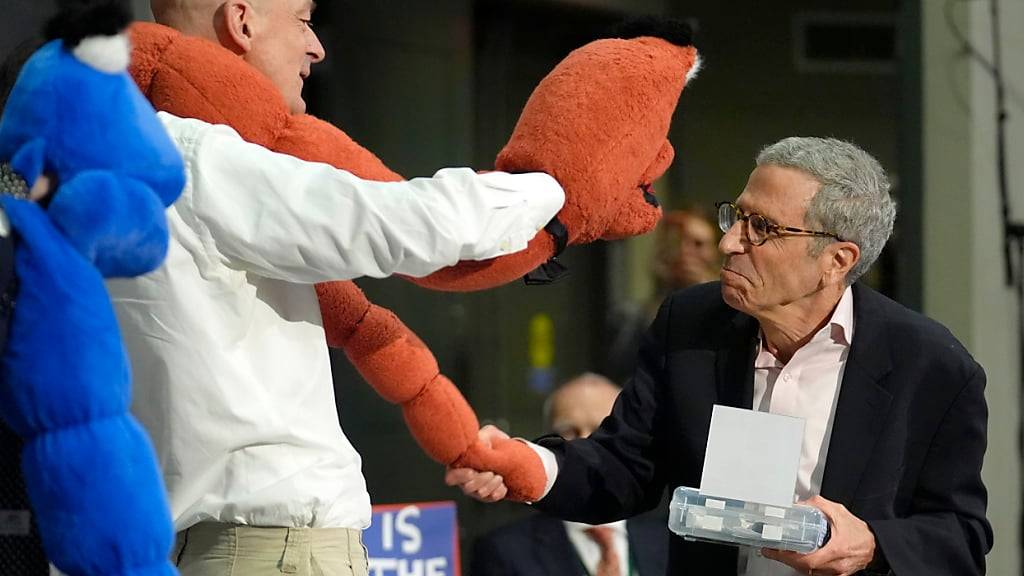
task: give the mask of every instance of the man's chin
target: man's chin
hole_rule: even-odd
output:
[[[285,99],[287,100],[289,107],[289,111],[293,114],[305,114],[307,106],[302,94],[304,86],[305,85],[301,83],[297,86],[293,87],[285,93]],[[286,95],[289,91],[293,95],[291,96]]]
[[[742,291],[736,287],[728,284],[723,280],[723,281],[720,285],[721,294],[724,302],[730,307],[741,312],[746,312],[748,307],[744,305],[745,300]]]

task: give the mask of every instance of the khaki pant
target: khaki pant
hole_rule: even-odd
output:
[[[278,576],[282,575],[307,576],[368,576],[368,563],[366,550],[362,544],[360,531],[340,528],[275,528],[242,526],[229,524],[201,523],[178,534],[172,559],[182,576]]]

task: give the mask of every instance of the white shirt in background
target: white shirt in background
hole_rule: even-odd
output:
[[[229,128],[161,113],[160,118],[184,156],[189,184],[167,214],[171,237],[168,259],[160,269],[143,277],[108,283],[132,363],[134,390],[133,413],[142,421],[156,447],[177,531],[206,520],[260,526],[366,528],[370,520],[370,503],[358,455],[339,426],[325,334],[313,282],[398,273],[421,276],[461,260],[489,258],[518,251],[560,210],[565,197],[559,185],[546,174],[479,174],[467,169],[442,170],[433,177],[398,183],[369,182],[323,164],[307,163],[245,142]]]
[[[585,532],[593,525],[581,523],[565,521],[564,524],[570,541],[574,547],[588,573],[592,575],[597,573],[597,569],[601,559],[601,549],[597,542]],[[618,556],[620,567],[620,574],[624,576],[631,576],[628,537],[626,522],[624,520],[602,525],[612,529],[615,551]]]

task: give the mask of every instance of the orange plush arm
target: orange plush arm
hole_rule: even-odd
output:
[[[510,498],[525,501],[537,500],[542,493],[546,478],[542,463],[531,449],[517,441],[497,442],[493,448],[485,447],[477,437],[479,426],[475,413],[452,382],[440,373],[436,360],[428,348],[390,311],[370,303],[360,289],[351,281],[318,286],[318,293],[323,298],[330,291],[330,299],[339,305],[337,316],[349,324],[345,330],[328,332],[328,344],[341,348],[366,381],[385,399],[401,406],[407,426],[421,447],[431,458],[445,465],[467,466],[496,472],[504,477]]]
[[[484,468],[500,470],[510,488],[510,494],[523,500],[539,498],[545,477],[541,463],[533,452],[518,442],[487,449],[477,440],[478,420],[463,396],[447,378],[440,374],[435,358],[421,341],[389,311],[370,303],[353,282],[335,282],[316,285],[329,345],[343,348],[352,363],[382,397],[401,405],[408,427],[427,455],[444,464],[460,463],[467,458]],[[282,111],[284,103],[269,82],[235,56],[206,41],[186,37],[159,25],[139,23],[132,30],[134,48],[132,74],[156,108],[183,116],[232,126],[247,140],[312,161],[327,162],[368,179],[397,180],[401,178],[337,128],[310,116],[290,116]],[[197,61],[210,65],[199,74],[194,68]]]
[[[130,28],[133,50],[130,71],[137,84],[156,109],[184,117],[196,118],[210,123],[231,126],[246,141],[306,160],[330,164],[368,180],[391,181],[402,180],[401,176],[387,168],[377,157],[333,125],[311,116],[290,114],[281,94],[266,77],[234,54],[211,42],[198,38],[185,36],[174,30],[157,24],[137,22]]]
[[[432,353],[391,312],[371,304],[352,282],[323,283],[316,287],[329,346],[342,347],[353,364],[382,397],[402,405],[403,414],[414,437],[427,454],[443,464],[461,463],[464,456],[482,467],[501,471],[514,498],[537,499],[544,485],[544,471],[535,454],[517,442],[487,450],[477,441],[478,420],[459,390],[439,371]],[[134,49],[132,71],[137,83],[156,108],[178,115],[231,126],[248,141],[307,160],[328,163],[367,179],[394,181],[402,178],[336,127],[308,115],[290,116],[275,88],[263,76],[220,47],[200,39],[185,37],[170,29],[155,24],[137,23],[132,31]],[[549,236],[546,247],[540,235],[531,245],[532,254],[518,253],[514,259],[489,262],[499,274],[521,275],[518,269],[531,269],[553,252]],[[195,62],[204,62],[204,68],[198,72]]]
[[[531,98],[511,140],[499,157],[498,168],[510,171],[543,171],[555,176],[566,191],[566,206],[558,217],[568,230],[568,243],[575,244],[642,233],[652,227],[660,212],[650,193],[650,183],[666,169],[673,153],[665,137],[672,112],[688,74],[695,68],[696,53],[691,46],[677,46],[656,38],[643,37],[630,40],[599,41],[574,52],[545,79]],[[133,28],[133,77],[156,108],[179,115],[232,126],[245,140],[305,159],[326,162],[368,179],[396,180],[400,177],[337,128],[307,115],[292,116],[273,84],[235,55],[210,42],[185,36],[159,25],[138,23]],[[535,499],[543,488],[544,472],[534,453],[519,442],[499,443],[493,451],[476,444],[477,419],[457,389],[438,372],[436,361],[424,345],[390,312],[370,304],[352,283],[330,283],[316,287],[330,344],[343,347],[354,365],[382,396],[402,405],[406,420],[420,445],[436,460],[498,471],[506,480],[513,498]],[[486,262],[465,262],[416,282],[428,287],[447,290],[477,290],[505,284],[536,268],[555,253],[555,241],[543,231],[522,252]]]
[[[674,151],[666,139],[672,115],[688,76],[697,69],[697,54],[691,45],[677,45],[660,38],[641,36],[636,38],[599,40],[574,51],[543,80],[531,96],[511,138],[497,159],[496,168],[512,172],[542,171],[553,175],[566,192],[566,205],[557,217],[568,231],[568,245],[642,234],[653,228],[661,214],[650,186],[669,166]],[[245,140],[304,159],[328,163],[367,179],[393,181],[401,178],[371,153],[334,126],[310,116],[290,114],[282,98],[270,81],[235,55],[212,42],[183,35],[157,24],[136,23],[132,29],[133,51],[132,75],[157,109],[233,127]],[[451,291],[471,291],[499,286],[523,277],[555,255],[555,242],[547,232],[541,232],[525,251],[484,262],[464,262],[414,282],[427,288]]]
[[[157,24],[140,22],[133,25],[131,31],[133,50],[130,71],[141,90],[158,110],[232,127],[247,141],[306,160],[326,163],[348,171],[364,179],[383,181],[397,181],[403,178],[388,168],[377,157],[335,126],[309,115],[290,115],[283,98],[269,80],[236,55],[213,43],[199,38],[185,36],[174,30]],[[540,233],[527,250],[505,257],[483,262],[466,262],[463,267],[448,268],[424,279],[411,279],[419,284],[433,289],[467,291],[494,287],[522,277],[552,256],[554,243],[548,233]],[[324,310],[324,326],[330,327],[335,320]]]

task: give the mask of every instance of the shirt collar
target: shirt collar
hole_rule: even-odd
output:
[[[564,522],[568,531],[573,532],[578,532],[582,533],[586,530],[594,526],[595,525],[568,521]],[[613,532],[625,534],[626,530],[626,521],[624,520],[623,520],[601,525],[609,528],[613,530]]]
[[[831,336],[834,342],[849,347],[852,341],[854,328],[853,295],[852,287],[848,286],[844,292],[830,320],[831,332]]]
[[[848,347],[852,343],[854,327],[853,296],[852,287],[848,286],[844,291],[830,318],[829,322],[813,337],[812,341],[824,336],[830,339],[833,343]],[[773,368],[782,368],[783,366],[764,346],[763,332],[759,331],[757,351],[753,367],[762,369]]]

